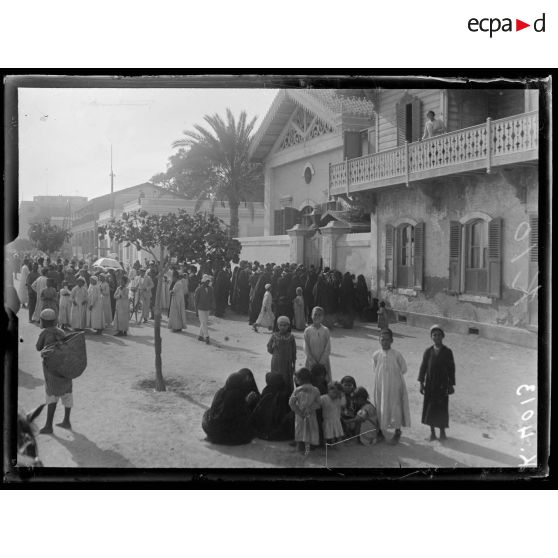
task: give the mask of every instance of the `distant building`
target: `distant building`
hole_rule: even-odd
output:
[[[70,228],[72,214],[87,203],[87,198],[79,196],[35,196],[32,201],[21,201],[19,208],[19,238],[29,239],[28,232],[31,224],[49,218],[51,223],[61,227],[65,226]]]
[[[144,253],[138,254],[135,248],[118,245],[107,238],[99,240],[97,232],[99,226],[108,222],[112,217],[119,218],[123,213],[142,209],[151,214],[169,214],[182,208],[193,214],[197,201],[187,199],[183,196],[148,182],[94,198],[74,213],[72,224],[72,252],[74,256],[95,258],[114,255],[126,264],[131,264],[138,258],[143,264],[148,255]],[[252,204],[252,208],[241,203],[239,210],[239,229],[244,236],[258,236],[263,234],[264,208],[262,202]],[[229,210],[227,204],[216,203],[212,213],[229,225]],[[208,212],[212,211],[210,202],[204,202],[197,212]]]

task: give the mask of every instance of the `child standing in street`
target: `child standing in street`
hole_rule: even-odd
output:
[[[304,331],[306,326],[306,319],[305,304],[303,296],[303,291],[301,287],[296,287],[296,296],[293,302],[294,316],[294,326],[296,330]]]
[[[323,421],[323,436],[326,443],[331,444],[341,440],[345,436],[341,422],[341,411],[343,403],[342,392],[342,385],[336,382],[328,384],[328,393],[321,396],[321,406]]]
[[[72,384],[72,380],[58,375],[51,374],[47,369],[43,360],[43,370],[45,381],[47,412],[47,417],[45,425],[40,431],[41,434],[53,434],[53,420],[58,400],[61,399],[65,409],[64,421],[56,425],[66,429],[71,429],[70,416],[71,409],[73,405]],[[47,346],[63,340],[66,336],[64,331],[56,326],[56,314],[54,310],[49,308],[42,311],[40,315],[40,321],[42,330],[40,334],[35,348],[40,351]]]
[[[322,364],[326,369],[326,382],[332,382],[331,369],[329,357],[331,350],[330,333],[328,328],[322,325],[324,314],[323,308],[317,306],[313,309],[312,314],[313,324],[305,329],[304,334],[304,351],[306,355],[306,367],[310,369],[316,364]]]
[[[255,332],[258,332],[258,326],[263,327],[267,327],[271,331],[275,320],[275,316],[272,310],[272,303],[273,303],[271,290],[272,286],[269,283],[264,286],[265,290],[262,302],[261,310],[255,322],[252,326]]]
[[[279,331],[272,333],[267,344],[268,353],[272,354],[271,365],[271,372],[280,374],[283,378],[286,385],[292,390],[293,386],[293,378],[296,360],[296,343],[295,338],[290,331],[290,322],[288,317],[284,316],[280,316],[277,321]]]
[[[386,305],[384,301],[379,302],[378,317],[378,328],[380,331],[389,327]]]
[[[68,287],[68,281],[63,281],[61,290],[60,291],[59,310],[58,323],[62,330],[70,328],[70,316],[71,308],[70,295],[70,291]]]
[[[344,406],[342,407],[341,420],[346,438],[347,437],[352,437],[356,432],[356,424],[354,420],[357,411],[354,399],[354,393],[357,388],[355,379],[351,376],[346,376],[342,378],[341,383],[343,391],[344,401]]]
[[[289,405],[295,414],[295,441],[297,442],[299,451],[304,451],[305,455],[309,453],[311,446],[319,446],[319,431],[316,410],[321,407],[320,396],[318,389],[311,385],[311,376],[310,371],[306,368],[300,368],[295,375],[295,380],[298,386],[294,391],[289,400]]]

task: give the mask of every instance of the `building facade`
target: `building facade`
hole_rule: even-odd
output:
[[[274,260],[313,263],[364,274],[375,297],[385,300],[398,320],[425,325],[438,321],[457,331],[476,333],[489,337],[535,344],[537,327],[538,251],[538,91],[527,89],[376,89],[348,98],[333,90],[281,90],[256,134],[251,151],[252,159],[265,164],[265,236],[260,240],[266,253],[278,256]],[[422,139],[430,110],[443,125],[442,133]],[[261,262],[267,259],[257,252],[257,240],[243,240],[243,257],[258,255]],[[354,231],[354,224],[366,215],[370,232]]]

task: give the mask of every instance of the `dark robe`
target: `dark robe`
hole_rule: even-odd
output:
[[[275,323],[278,317],[283,316],[287,316],[291,322],[294,316],[294,311],[290,294],[291,280],[291,274],[287,274],[279,279],[277,285],[276,314]],[[278,328],[274,327],[274,331]]]
[[[229,294],[230,282],[228,275],[224,270],[220,270],[216,276],[214,288],[215,294],[215,316],[219,317],[223,317],[226,311]]]
[[[255,436],[250,419],[251,413],[248,401],[248,397],[250,393],[250,387],[245,377],[239,371],[229,376],[224,387],[218,390],[209,409],[203,414],[202,427],[211,443],[229,445],[238,445],[250,443]]]
[[[369,294],[367,286],[365,279],[363,275],[359,275],[357,279],[357,284],[355,290],[355,295],[354,308],[357,313],[361,319],[363,319],[365,310],[369,305]]]
[[[339,303],[338,320],[344,328],[352,328],[354,324],[354,307],[355,291],[352,279],[350,273],[346,272],[344,276],[339,291]]]
[[[269,272],[264,272],[259,276],[252,301],[250,306],[249,323],[251,325],[255,323],[258,317],[261,310],[263,299],[265,292],[265,285],[270,283],[271,279],[271,276]]]
[[[249,299],[249,324],[252,325],[256,320],[260,310],[261,306],[261,300],[259,306],[254,299],[256,292],[257,285],[262,273],[258,271],[253,273],[250,277],[249,282],[250,286]],[[255,317],[253,319],[254,313]],[[263,300],[263,293],[262,298]]]
[[[316,283],[318,275],[315,271],[309,271],[307,275],[306,281],[303,289],[305,302],[306,307],[308,312],[307,321],[311,323],[311,314],[312,310],[315,305],[314,296],[314,287]]]
[[[34,282],[40,275],[37,271],[30,271],[29,275],[28,275],[26,283],[28,292],[28,299],[29,321],[31,321],[34,313],[37,301],[37,294],[35,290],[31,286]]]
[[[257,436],[262,439],[277,441],[294,439],[294,414],[289,406],[289,400],[292,390],[286,386],[282,377],[280,374],[270,372],[266,376],[266,386],[263,391],[260,399],[252,414],[251,421]]]
[[[432,427],[445,428],[449,427],[449,414],[448,410],[449,392],[451,388],[455,385],[455,367],[452,350],[444,345],[442,345],[437,356],[433,347],[429,347],[424,354],[418,378],[419,382],[424,382],[425,390],[422,417],[422,423]]]
[[[249,269],[245,268],[239,274],[237,285],[237,311],[241,314],[248,315],[249,305],[249,300],[250,286],[249,281],[251,273]]]
[[[232,276],[230,294],[230,305],[232,309],[236,311],[237,301],[237,284],[239,272],[241,271],[241,268],[237,266],[233,271]]]

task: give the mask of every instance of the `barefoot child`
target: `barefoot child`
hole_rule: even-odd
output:
[[[321,407],[320,396],[318,389],[311,385],[311,376],[310,371],[306,368],[300,368],[295,375],[295,380],[298,386],[294,391],[289,400],[289,405],[295,414],[295,440],[298,444],[299,451],[304,451],[307,456],[311,446],[319,446],[319,434],[318,423],[315,411]]]
[[[328,328],[322,325],[324,314],[324,310],[320,307],[315,307],[312,312],[312,316],[313,324],[306,328],[304,332],[304,351],[307,357],[305,366],[310,369],[316,364],[322,364],[326,369],[326,378],[327,382],[331,382],[331,370],[329,357],[331,350],[330,333]]]
[[[321,396],[321,407],[323,419],[323,435],[326,443],[331,444],[341,440],[344,434],[341,422],[341,409],[343,404],[342,393],[342,386],[337,382],[328,384],[328,393]]]
[[[56,425],[71,430],[70,417],[71,408],[73,404],[72,387],[72,380],[61,376],[52,374],[48,372],[43,361],[43,371],[45,380],[47,411],[47,417],[45,425],[39,432],[43,434],[53,434],[53,420],[58,400],[61,399],[65,409],[65,413],[63,422]],[[40,315],[40,321],[42,329],[35,348],[40,351],[47,346],[62,341],[65,337],[65,332],[56,326],[56,312],[52,309],[44,309]]]
[[[279,331],[272,334],[267,344],[268,353],[272,354],[271,365],[271,372],[280,374],[283,378],[286,386],[293,390],[293,378],[296,360],[296,343],[295,338],[290,331],[290,321],[288,317],[284,316],[280,316],[277,321]]]

